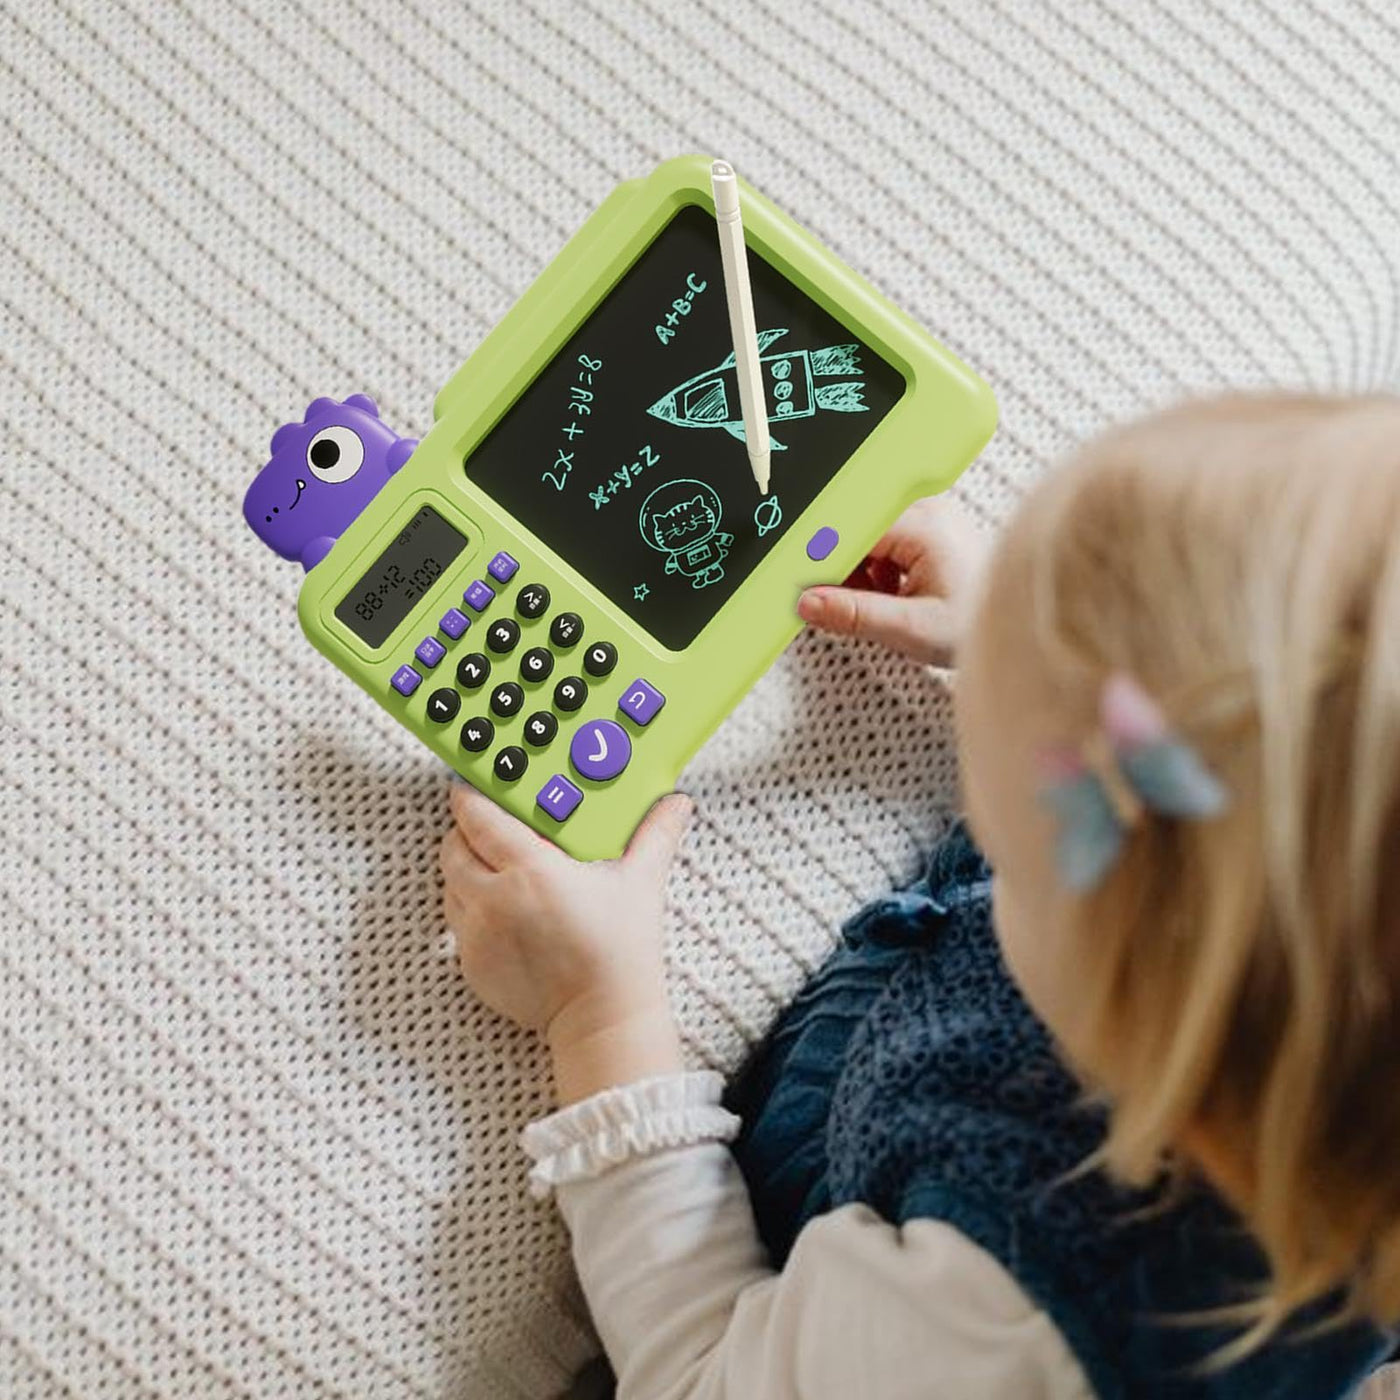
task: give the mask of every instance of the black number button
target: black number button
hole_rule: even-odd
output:
[[[452,720],[459,711],[461,701],[458,692],[454,689],[445,687],[434,691],[428,698],[426,708],[427,717],[435,723],[444,724]]]
[[[525,720],[523,728],[526,742],[534,747],[543,747],[549,744],[557,734],[558,723],[554,715],[547,711],[538,711]]]
[[[494,727],[491,721],[484,717],[475,717],[465,722],[462,727],[460,737],[462,746],[472,752],[480,752],[488,748],[494,737]]]
[[[617,661],[617,651],[614,645],[605,641],[592,644],[587,650],[584,661],[584,669],[591,675],[598,677],[607,676],[614,668]]]
[[[489,676],[491,668],[490,660],[481,652],[473,652],[462,657],[458,664],[456,673],[458,684],[467,689],[475,689],[483,685]]]
[[[554,688],[554,703],[560,709],[567,712],[575,711],[583,705],[587,697],[588,691],[587,684],[579,677],[573,676],[562,679]]]
[[[545,647],[536,647],[528,650],[521,658],[520,673],[524,680],[532,682],[544,681],[551,673],[554,666],[553,654]]]
[[[566,611],[559,614],[553,619],[550,628],[550,640],[556,647],[568,648],[580,641],[584,630],[582,620],[578,614]]]
[[[521,632],[518,623],[508,618],[502,618],[491,624],[487,631],[487,645],[490,650],[499,654],[509,653],[516,645]]]
[[[522,687],[514,682],[503,682],[493,689],[489,702],[492,712],[501,717],[508,717],[517,713],[523,705],[524,695]]]
[[[514,782],[522,776],[528,765],[527,755],[523,749],[517,746],[512,745],[502,748],[495,758],[493,768],[498,779],[507,782]]]
[[[532,583],[524,586],[519,590],[516,600],[516,610],[523,618],[534,619],[542,615],[549,606],[550,594],[547,588],[543,584]]]

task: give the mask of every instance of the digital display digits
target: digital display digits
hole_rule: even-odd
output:
[[[382,645],[465,547],[468,539],[429,505],[419,509],[335,609],[335,617],[371,648]]]

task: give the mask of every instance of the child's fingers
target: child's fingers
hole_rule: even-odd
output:
[[[630,863],[646,865],[662,871],[669,867],[688,828],[694,808],[691,799],[679,793],[673,793],[657,801],[637,828],[627,848],[625,859]]]
[[[844,581],[843,586],[896,594],[900,592],[904,571],[893,559],[872,554],[865,558]]]
[[[901,517],[871,546],[866,560],[885,562],[905,573],[916,565],[928,549],[927,533],[920,529],[917,522],[906,521],[905,517]]]
[[[888,645],[904,643],[910,634],[911,599],[869,590],[823,585],[805,589],[798,600],[798,613],[808,623],[829,632],[881,641]]]
[[[543,854],[552,849],[536,832],[465,782],[453,785],[450,802],[457,828],[466,844],[480,861],[492,870],[499,870]]]
[[[902,513],[870,550],[870,558],[889,559],[906,572],[910,570],[933,549],[945,546],[949,539],[968,528],[962,510],[951,501],[941,497],[926,497],[915,502]]]
[[[806,589],[798,601],[798,613],[807,623],[831,633],[872,640],[923,661],[935,660],[951,647],[954,636],[954,620],[948,607],[941,600],[924,598],[913,599],[862,589],[822,586]]]

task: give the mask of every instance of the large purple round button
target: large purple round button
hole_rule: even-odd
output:
[[[570,760],[576,771],[585,778],[601,782],[617,776],[629,764],[631,753],[631,742],[625,730],[615,722],[605,719],[585,722],[575,733],[570,744]]]

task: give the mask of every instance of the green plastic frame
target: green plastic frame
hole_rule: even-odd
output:
[[[904,396],[685,650],[665,649],[465,476],[465,460],[681,207],[693,203],[712,210],[708,156],[670,159],[644,178],[621,184],[601,205],[436,396],[433,426],[413,455],[307,576],[299,593],[299,620],[312,643],[465,778],[579,859],[619,855],[652,801],[672,788],[686,762],[800,629],[794,606],[803,586],[845,579],[896,515],[915,498],[947,489],[981,450],[996,426],[996,402],[986,383],[756,190],[742,186],[747,245],[905,375]],[[516,585],[544,581],[552,595],[550,615],[568,607],[584,616],[588,640],[609,639],[619,648],[618,666],[606,680],[590,680],[589,702],[574,714],[558,713],[559,733],[515,784],[496,779],[490,761],[503,742],[515,742],[524,716],[549,704],[553,682],[580,667],[570,654],[560,655],[554,675],[512,720],[496,720],[497,740],[488,753],[471,754],[459,745],[459,722],[437,726],[425,718],[426,695],[450,683],[458,654],[481,648],[479,627],[509,607]],[[466,533],[469,546],[383,646],[369,649],[334,617],[334,606],[409,516],[427,502]],[[449,606],[459,605],[465,582],[484,576],[486,561],[503,548],[520,561],[520,573],[410,698],[399,696],[388,681]],[[580,778],[568,766],[568,741],[580,723],[605,717],[618,721],[633,739],[632,762],[619,776],[601,785]],[[642,676],[666,696],[666,704],[646,728],[618,715],[617,700],[632,679]],[[585,792],[584,801],[560,824],[534,802],[546,778],[561,772]],[[818,565],[806,557],[806,541],[824,524],[839,531],[837,548]],[[546,641],[547,617],[522,624],[522,639],[510,663],[528,646]],[[485,710],[486,690],[466,694],[459,720]],[[491,679],[516,678],[514,664],[503,663]]]

